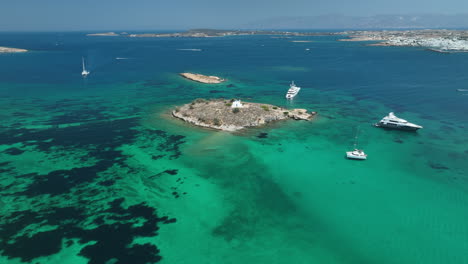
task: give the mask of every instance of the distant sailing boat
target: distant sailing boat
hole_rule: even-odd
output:
[[[85,65],[84,57],[82,57],[82,68],[83,66],[82,76],[85,77],[90,74],[90,72],[86,70]]]
[[[357,128],[354,145],[354,149],[355,150],[346,152],[346,156],[348,159],[352,159],[363,160],[367,159],[367,154],[364,153],[364,151],[357,148],[358,136],[358,130]]]

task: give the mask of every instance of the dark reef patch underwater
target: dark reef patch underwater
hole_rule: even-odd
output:
[[[62,247],[62,241],[68,247],[74,244],[73,239],[77,239],[78,243],[83,244],[94,242],[83,247],[79,254],[89,259],[89,264],[105,263],[110,260],[114,259],[114,263],[151,263],[158,262],[162,258],[157,247],[149,243],[141,244],[132,244],[134,237],[147,237],[156,236],[160,224],[174,223],[176,219],[170,219],[166,216],[158,217],[155,209],[143,203],[131,206],[127,208],[122,207],[123,197],[109,203],[108,208],[92,215],[87,214],[83,208],[75,207],[50,208],[44,211],[37,212],[32,210],[16,212],[4,219],[0,233],[3,238],[11,238],[1,242],[2,254],[14,258],[19,258],[23,261],[29,261],[42,256],[47,256],[58,253]],[[54,230],[34,233],[28,230],[29,226],[38,224],[43,225],[56,226]],[[98,225],[96,228],[89,229],[85,227],[88,221]]]
[[[169,159],[177,159],[181,154],[178,146],[184,142],[184,136],[167,134],[165,131],[144,129],[140,126],[138,117],[111,121],[96,121],[63,128],[37,129],[22,129],[5,128],[0,131],[0,144],[9,147],[1,153],[1,182],[0,194],[3,198],[0,202],[5,208],[5,213],[0,220],[0,255],[10,259],[17,258],[24,262],[47,263],[47,260],[39,259],[57,254],[63,249],[78,246],[79,251],[78,255],[86,258],[90,264],[113,263],[156,263],[162,259],[159,248],[152,243],[135,241],[136,238],[148,238],[157,236],[160,225],[174,223],[177,219],[158,215],[157,209],[144,202],[130,201],[119,192],[118,185],[128,177],[144,177],[157,183],[159,177],[151,178],[152,174],[134,164],[129,165],[127,161],[131,156],[125,155],[120,148],[127,144],[137,145],[138,138],[142,136],[147,145],[138,147],[151,155]],[[43,154],[44,160],[33,160],[32,162],[54,164],[52,169],[45,174],[33,166],[24,168],[16,167],[16,161],[29,158],[21,155],[34,152]],[[177,175],[177,169],[168,169],[158,173],[160,175]],[[73,167],[62,166],[60,161],[65,158],[73,160]]]

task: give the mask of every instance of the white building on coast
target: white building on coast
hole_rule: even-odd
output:
[[[243,106],[240,100],[236,100],[232,103],[231,107],[234,108],[242,108]]]

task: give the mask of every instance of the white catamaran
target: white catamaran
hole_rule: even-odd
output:
[[[82,57],[82,65],[83,69],[82,73],[81,73],[83,77],[85,77],[90,74],[90,72],[86,70],[85,65],[84,57]]]
[[[357,129],[356,133],[354,145],[354,149],[355,150],[346,152],[346,156],[348,159],[365,160],[367,159],[367,154],[365,154],[363,150],[357,148],[358,135],[358,131]]]

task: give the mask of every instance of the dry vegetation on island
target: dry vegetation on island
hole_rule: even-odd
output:
[[[306,109],[294,109],[290,110],[269,104],[265,104],[248,102],[243,102],[241,108],[232,108],[233,99],[229,100],[219,99],[213,100],[197,99],[192,102],[175,108],[172,112],[173,116],[198,126],[212,128],[227,131],[236,131],[248,127],[254,127],[263,125],[270,122],[288,119],[303,120],[310,120],[317,114],[314,112],[308,113]]]

